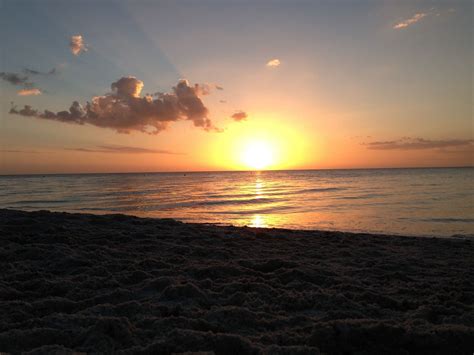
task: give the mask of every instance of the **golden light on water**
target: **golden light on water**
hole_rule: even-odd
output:
[[[250,227],[261,228],[269,227],[268,226],[266,222],[265,216],[260,214],[254,214],[250,222]],[[265,188],[265,184],[264,180],[260,178],[260,172],[255,173],[259,175],[256,176],[255,187],[255,198],[258,199],[263,198],[263,189]]]
[[[267,226],[266,222],[263,216],[258,214],[257,214],[255,215],[254,215],[251,221],[249,226],[251,227],[258,228],[266,228]]]

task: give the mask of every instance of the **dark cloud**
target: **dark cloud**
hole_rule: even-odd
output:
[[[28,68],[24,68],[23,71],[25,74],[30,75],[42,75],[46,76],[50,75],[54,75],[58,73],[57,68],[53,68],[49,71],[46,72],[38,71],[34,69]]]
[[[0,78],[9,83],[13,85],[23,87],[16,93],[20,96],[34,96],[42,94],[43,90],[38,88],[34,88],[34,83],[29,81],[29,77],[26,75],[17,74],[17,73],[0,72]],[[28,72],[36,72],[36,71],[28,69]],[[27,72],[25,69],[24,71],[26,74]],[[35,75],[37,74],[32,74]]]
[[[194,85],[194,89],[195,93],[199,96],[203,96],[210,95],[214,89],[221,90],[223,90],[224,89],[216,84],[210,83],[204,83],[202,84],[196,84]]]
[[[111,84],[112,93],[94,97],[83,106],[78,101],[74,101],[68,110],[54,112],[49,110],[39,111],[26,104],[21,110],[13,106],[9,113],[25,116],[76,124],[90,124],[98,127],[111,128],[121,133],[128,133],[132,131],[137,131],[155,134],[167,128],[170,123],[180,120],[188,120],[193,122],[194,126],[209,130],[217,130],[208,117],[209,112],[199,96],[208,94],[207,86],[196,84],[191,86],[187,80],[180,80],[170,93],[161,93],[155,94],[156,98],[150,95],[140,96],[144,83],[134,77],[123,77]]]
[[[18,86],[22,86],[26,88],[31,88],[34,84],[28,81],[29,80],[28,76],[22,76],[21,74],[4,72],[0,72],[0,78],[5,81],[13,85]]]
[[[234,120],[240,122],[238,121],[246,120],[248,116],[246,112],[242,111],[237,111],[230,117],[234,119]]]
[[[80,151],[78,152],[101,153],[134,153],[161,154],[181,155],[184,153],[179,153],[171,151],[165,150],[159,150],[135,147],[116,145],[103,145],[93,148],[67,148],[67,150]]]
[[[419,150],[440,149],[460,147],[470,147],[474,146],[474,140],[470,139],[459,139],[437,140],[433,140],[418,138],[405,137],[398,140],[388,141],[378,141],[365,143],[361,143],[369,149],[374,150]]]
[[[13,85],[17,86],[21,86],[25,88],[30,89],[36,84],[30,81],[30,76],[39,76],[37,75],[45,76],[54,75],[58,73],[57,68],[53,68],[49,71],[45,72],[40,71],[30,68],[23,68],[23,74],[6,72],[0,72],[0,78],[5,81]]]

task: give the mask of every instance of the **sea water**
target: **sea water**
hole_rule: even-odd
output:
[[[24,210],[44,210],[89,213],[121,213],[145,217],[166,217],[188,222],[211,223],[242,226],[332,230],[409,235],[431,236],[474,235],[474,168],[434,168],[427,169],[310,170],[304,171],[216,172],[172,173],[92,174],[10,176],[0,176],[0,207]]]

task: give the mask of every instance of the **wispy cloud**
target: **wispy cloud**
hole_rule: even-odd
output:
[[[238,122],[244,120],[246,120],[248,116],[246,112],[242,111],[237,111],[230,117],[232,118],[236,121]]]
[[[83,52],[87,51],[88,49],[86,45],[82,36],[83,35],[74,35],[70,37],[70,41],[69,43],[70,49],[73,55],[77,56]]]
[[[1,153],[12,153],[14,154],[19,153],[32,154],[36,154],[40,153],[39,151],[25,150],[8,149],[6,150],[0,150]]]
[[[5,81],[13,85],[18,86],[31,87],[34,83],[30,82],[28,76],[15,73],[4,72],[0,72],[0,78]]]
[[[403,29],[409,27],[409,26],[414,24],[426,17],[429,14],[425,12],[419,12],[421,13],[417,13],[410,18],[409,18],[398,23],[393,26],[394,29]]]
[[[275,68],[279,66],[280,66],[281,62],[278,58],[276,58],[269,60],[266,64],[266,66],[271,68]]]
[[[41,95],[44,91],[43,89],[36,87],[35,88],[36,84],[30,80],[30,77],[35,76],[44,76],[42,77],[52,76],[58,74],[58,69],[64,67],[66,64],[61,64],[53,68],[48,71],[41,71],[34,69],[30,67],[27,67],[22,70],[22,74],[18,73],[10,72],[0,72],[0,79],[12,85],[21,87],[23,88],[17,91],[17,95],[22,96],[34,96]]]
[[[158,93],[154,95],[140,96],[144,83],[136,77],[123,77],[111,84],[112,93],[94,97],[83,106],[78,101],[74,101],[68,110],[56,112],[48,110],[40,111],[33,108],[29,105],[25,105],[22,109],[18,109],[14,106],[10,109],[9,113],[29,117],[33,117],[75,124],[89,124],[103,128],[111,128],[120,133],[128,133],[132,131],[138,131],[151,134],[156,134],[166,129],[170,123],[185,119],[193,122],[194,126],[208,130],[217,130],[208,116],[209,111],[199,96],[209,94],[207,87],[197,84],[191,86],[187,80],[180,80],[170,93]]]
[[[4,72],[0,72],[0,79],[12,85],[17,86],[24,87],[16,92],[20,96],[33,96],[42,94],[42,89],[32,87],[35,85],[33,82],[29,81],[29,77],[27,75],[23,75],[16,73]]]
[[[112,153],[135,154],[163,154],[178,155],[182,155],[185,153],[180,153],[167,150],[160,150],[144,148],[139,147],[135,147],[116,145],[102,145],[94,148],[66,148],[66,150],[70,150],[75,151],[91,153]]]
[[[22,89],[17,92],[18,95],[21,96],[35,96],[43,94],[41,93],[43,92],[39,89],[35,88],[30,88],[32,89]]]
[[[42,76],[54,75],[58,73],[58,71],[56,67],[46,72],[44,72],[29,68],[24,68],[23,71],[25,74],[30,75],[44,75]]]
[[[422,150],[439,149],[463,147],[463,148],[470,147],[474,147],[474,140],[470,139],[456,139],[438,140],[434,140],[419,138],[404,137],[398,140],[386,141],[377,141],[365,143],[361,143],[369,149],[374,150]]]

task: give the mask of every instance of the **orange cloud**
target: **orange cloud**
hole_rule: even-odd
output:
[[[236,121],[238,122],[244,120],[248,117],[247,113],[243,111],[237,111],[230,117],[232,118]]]
[[[416,23],[422,19],[427,16],[427,13],[416,13],[415,15],[410,18],[403,21],[393,26],[394,29],[401,29],[406,28],[411,25]]]
[[[84,41],[82,35],[74,35],[70,37],[70,42],[69,44],[71,52],[76,56],[77,56],[82,52],[87,51],[87,46],[86,46]]]
[[[42,94],[41,90],[36,88],[31,88],[33,89],[22,89],[17,92],[18,95],[21,96],[33,96],[40,95]]]

